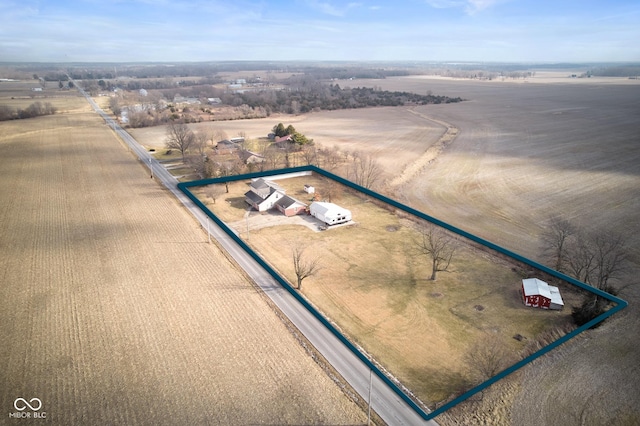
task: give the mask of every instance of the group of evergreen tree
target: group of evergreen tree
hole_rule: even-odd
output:
[[[274,135],[279,138],[289,136],[292,142],[298,145],[304,145],[313,143],[313,139],[309,139],[304,135],[296,130],[291,124],[286,127],[282,123],[278,123],[272,130]]]

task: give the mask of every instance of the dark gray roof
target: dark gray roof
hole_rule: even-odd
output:
[[[244,194],[246,198],[250,200],[251,202],[259,204],[265,200],[253,191],[249,191]]]
[[[297,203],[301,205],[306,206],[306,204],[294,198],[287,195],[284,195],[281,199],[276,202],[276,204],[285,209]]]

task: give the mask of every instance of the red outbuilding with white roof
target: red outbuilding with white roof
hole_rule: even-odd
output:
[[[563,308],[564,304],[558,288],[536,278],[522,279],[522,289],[523,301],[526,306],[536,307],[544,309],[554,309],[558,310]]]

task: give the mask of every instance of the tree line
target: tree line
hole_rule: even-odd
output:
[[[616,295],[625,287],[617,283],[628,269],[629,265],[629,250],[627,246],[627,236],[611,231],[593,231],[582,229],[565,219],[555,216],[550,218],[548,226],[543,234],[543,257],[558,271],[571,276],[582,282],[605,292]],[[572,310],[572,315],[576,324],[580,326],[608,310],[609,301],[591,293],[586,295],[581,305]]]
[[[18,109],[5,105],[0,105],[0,121],[4,121],[18,119],[23,119],[55,114],[57,110],[51,103],[47,102],[43,103],[38,101],[33,103],[26,108],[22,109]]]
[[[294,114],[307,113],[312,111],[360,108],[382,106],[393,106],[439,104],[444,103],[461,102],[462,98],[458,97],[454,98],[430,94],[422,95],[414,93],[396,91],[392,92],[368,87],[342,88],[337,84],[327,84],[317,81],[310,82],[304,81],[298,86],[290,86],[284,90],[237,93],[233,96],[251,107],[263,107],[270,112]]]

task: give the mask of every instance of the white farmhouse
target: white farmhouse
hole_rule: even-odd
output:
[[[324,202],[313,202],[310,206],[310,214],[328,225],[333,225],[347,222],[352,219],[352,215],[350,211],[332,203]]]
[[[252,181],[249,191],[245,193],[245,201],[255,209],[260,212],[266,211],[272,208],[278,200],[285,196],[284,189],[275,183],[271,181],[261,178]]]

